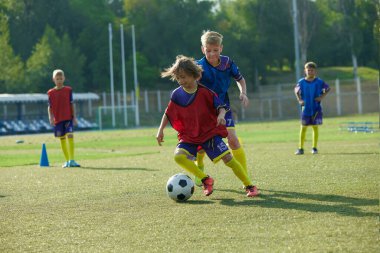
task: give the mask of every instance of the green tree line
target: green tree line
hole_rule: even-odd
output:
[[[67,83],[73,85],[78,92],[94,92],[109,91],[110,81],[108,24],[111,23],[113,28],[113,56],[115,84],[120,91],[122,82],[121,59],[120,24],[124,27],[127,86],[131,90],[133,86],[131,26],[135,25],[137,65],[139,85],[145,89],[171,89],[170,82],[161,80],[159,74],[162,69],[170,65],[179,53],[201,59],[200,38],[203,30],[216,30],[224,35],[224,54],[229,55],[238,65],[249,84],[269,84],[268,78],[274,71],[279,72],[293,71],[295,67],[292,0],[128,0],[0,0],[0,93],[11,93],[45,92],[52,86],[51,73],[54,68],[63,68],[67,74]],[[379,67],[380,15],[379,0],[297,0],[299,35],[301,62],[312,60],[323,66],[365,66],[375,68]]]

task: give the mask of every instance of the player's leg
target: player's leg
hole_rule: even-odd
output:
[[[196,163],[198,167],[201,171],[204,171],[204,163],[205,151],[202,149],[198,149],[196,160]],[[194,181],[197,186],[202,186],[202,183],[201,178],[195,176]]]
[[[304,143],[306,138],[306,134],[307,126],[303,125],[301,125],[300,128],[299,138],[299,142],[298,149],[295,154],[297,155],[301,155],[304,154]]]
[[[174,157],[175,162],[181,167],[192,174],[196,177],[201,179],[202,185],[203,185],[204,193],[206,196],[210,195],[213,191],[213,184],[214,180],[197,167],[194,161],[197,150],[197,145],[190,144],[186,143],[181,143],[177,145],[177,146]]]
[[[64,128],[64,122],[58,122],[54,127],[54,134],[56,138],[59,138],[61,147],[63,153],[65,158],[65,163],[61,166],[64,168],[69,167],[69,154],[67,145],[67,141]]]
[[[312,154],[317,154],[318,152],[317,148],[319,135],[319,130],[318,125],[313,125],[312,128],[313,128],[312,143]]]
[[[64,163],[62,167],[68,167],[68,161],[70,160],[69,158],[69,154],[67,144],[67,140],[66,136],[63,136],[59,138],[60,140],[61,148],[63,152],[66,162]]]
[[[235,130],[235,126],[232,113],[231,111],[228,111],[225,116],[226,122],[226,126],[228,131],[228,135],[227,138],[229,147],[231,150],[232,154],[238,161],[242,166],[246,174],[249,176],[248,170],[247,167],[247,163],[246,154],[240,142]]]
[[[252,183],[242,166],[237,160],[236,158],[229,153],[222,157],[223,162],[229,167],[231,168],[233,172],[242,182],[244,186],[252,185]]]
[[[75,162],[74,155],[74,140],[73,127],[73,123],[70,119],[70,121],[67,121],[65,125],[65,131],[67,134],[68,143],[69,157],[70,162],[69,163],[69,167],[80,167],[80,165],[79,164]]]
[[[249,176],[247,166],[247,162],[246,155],[245,151],[238,138],[236,132],[234,128],[228,128],[228,134],[227,138],[229,146],[233,155],[237,161],[241,164],[246,174]]]
[[[242,166],[237,160],[237,159],[232,156],[229,149],[220,136],[215,136],[214,138],[208,141],[208,142],[212,142],[210,146],[207,142],[206,144],[202,146],[205,150],[210,159],[215,163],[221,160],[229,167],[231,168],[233,172],[240,180],[244,185],[247,191],[247,196],[253,197],[252,192],[253,186],[251,181]],[[254,189],[257,191],[253,194],[258,195],[257,187]]]

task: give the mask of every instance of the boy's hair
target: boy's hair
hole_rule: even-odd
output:
[[[193,58],[182,55],[178,55],[175,62],[171,67],[167,68],[162,72],[161,73],[161,77],[170,77],[170,81],[171,80],[175,81],[177,76],[183,71],[187,74],[192,76],[196,79],[200,77],[203,70],[201,66],[197,64]]]
[[[208,31],[203,31],[203,33],[201,37],[201,40],[202,46],[206,46],[207,44],[214,45],[222,45],[223,37],[224,36],[219,33],[214,31],[206,30]]]
[[[317,64],[313,62],[307,62],[304,67],[306,69],[307,68],[311,68],[316,69],[317,68]]]
[[[64,74],[63,70],[59,69],[57,69],[53,71],[52,78],[54,79],[56,75],[60,75],[64,76]]]

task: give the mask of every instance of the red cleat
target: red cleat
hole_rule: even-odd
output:
[[[211,195],[213,192],[213,187],[214,181],[212,177],[208,176],[203,179],[202,178],[203,193],[207,196]]]
[[[247,186],[245,189],[247,193],[247,197],[255,197],[259,195],[260,195],[260,193],[257,187],[255,186],[254,186],[250,185],[252,186]]]

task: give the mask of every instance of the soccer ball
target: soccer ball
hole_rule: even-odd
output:
[[[176,174],[169,178],[167,182],[166,189],[167,195],[172,199],[176,201],[185,201],[187,200],[193,195],[194,191],[194,184],[192,180],[188,175],[181,173],[177,174]]]

